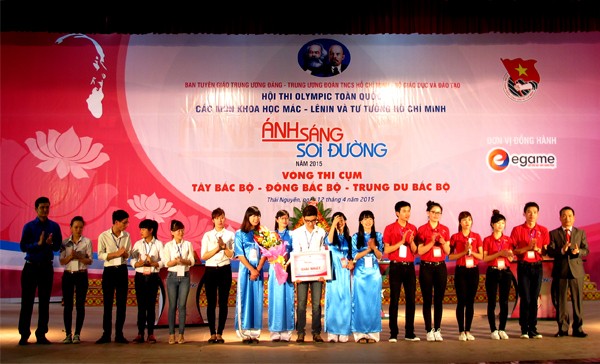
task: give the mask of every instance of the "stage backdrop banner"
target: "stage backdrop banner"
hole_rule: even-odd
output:
[[[576,225],[586,230],[592,251],[585,266],[597,282],[600,278],[598,161],[600,154],[600,66],[600,33],[441,35],[117,35],[4,32],[1,38],[1,238],[2,298],[19,297],[18,280],[24,257],[18,246],[23,225],[35,217],[34,200],[41,195],[51,197],[51,216],[69,236],[69,222],[74,215],[85,216],[84,234],[92,239],[96,248],[98,234],[112,225],[111,212],[123,208],[131,214],[129,229],[134,242],[139,239],[138,223],[147,217],[160,222],[159,240],[170,241],[169,220],[180,219],[199,254],[202,235],[212,228],[211,211],[219,206],[226,211],[228,229],[236,231],[248,206],[260,207],[263,225],[273,226],[275,213],[284,208],[296,219],[301,205],[312,199],[322,204],[325,216],[343,210],[351,232],[357,231],[360,211],[373,210],[378,232],[395,220],[394,203],[404,199],[412,204],[411,222],[418,226],[426,223],[426,202],[431,199],[443,205],[443,223],[456,232],[459,212],[469,210],[474,218],[473,230],[486,237],[493,208],[507,216],[507,232],[524,221],[523,205],[532,200],[541,205],[539,223],[551,229],[559,226],[559,209],[567,204],[576,210]],[[101,273],[102,264],[95,260],[91,273]]]

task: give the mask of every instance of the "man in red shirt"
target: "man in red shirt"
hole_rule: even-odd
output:
[[[538,204],[534,202],[527,202],[524,208],[525,223],[514,227],[511,233],[511,237],[515,243],[516,248],[514,252],[518,259],[517,274],[519,295],[520,299],[519,314],[519,323],[521,327],[521,339],[527,339],[532,338],[541,339],[542,335],[537,332],[538,298],[540,294],[543,273],[542,262],[543,249],[549,244],[549,234],[548,229],[538,224],[537,223],[539,208]]]
[[[408,222],[410,217],[411,207],[410,203],[404,201],[400,201],[395,204],[395,212],[397,220],[389,225],[385,228],[383,237],[384,245],[384,253],[389,255],[390,263],[389,271],[390,297],[389,314],[390,342],[397,342],[398,328],[397,315],[398,317],[398,306],[402,285],[404,285],[405,295],[405,340],[410,341],[419,341],[420,339],[415,335],[414,330],[416,279],[414,263],[417,247],[414,241],[417,231],[416,227]]]

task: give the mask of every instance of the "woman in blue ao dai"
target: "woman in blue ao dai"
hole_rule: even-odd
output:
[[[327,338],[329,342],[347,342],[352,332],[351,327],[351,320],[347,319],[352,315],[351,271],[354,267],[354,263],[352,257],[352,239],[346,223],[346,216],[341,212],[337,212],[333,214],[333,220],[326,242],[331,253],[333,274],[333,279],[326,282],[325,299],[324,330],[327,334]]]
[[[234,242],[234,254],[240,262],[238,270],[236,305],[234,325],[237,334],[246,344],[257,343],[262,329],[264,287],[262,271],[262,264],[260,250],[254,239],[254,232],[259,229],[261,213],[257,207],[251,206],[246,211],[240,229],[236,232]]]
[[[354,276],[352,286],[352,320],[351,325],[355,341],[362,343],[371,343],[379,341],[382,328],[381,321],[381,300],[382,279],[378,262],[382,258],[383,246],[382,233],[376,232],[373,212],[366,210],[359,214],[359,231],[352,236],[352,253],[355,263]]]
[[[268,325],[272,342],[277,342],[282,341],[289,342],[295,326],[295,296],[294,285],[291,281],[291,277],[281,284],[276,277],[275,265],[280,263],[274,263],[269,265],[268,294]],[[285,249],[287,253],[285,257],[286,263],[289,258],[292,247],[292,237],[288,229],[289,221],[289,213],[285,210],[280,210],[276,213],[275,220],[275,229],[278,234],[285,245]],[[263,256],[263,261],[267,258]]]

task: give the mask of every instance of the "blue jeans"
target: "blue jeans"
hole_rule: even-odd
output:
[[[187,271],[185,276],[177,276],[177,272],[169,272],[167,278],[167,289],[169,304],[168,320],[169,322],[169,334],[171,335],[175,334],[175,324],[176,312],[178,309],[179,317],[179,334],[183,334],[185,329],[187,299],[190,288],[190,277]]]

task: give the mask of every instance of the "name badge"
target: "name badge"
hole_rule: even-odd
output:
[[[365,256],[364,259],[364,264],[366,268],[372,268],[373,266],[373,260],[371,256]]]
[[[467,257],[465,261],[465,265],[467,268],[471,268],[474,267],[474,259],[471,257]]]
[[[176,267],[177,269],[177,275],[178,277],[182,277],[185,276],[185,266],[181,265]]]
[[[530,259],[534,259],[536,258],[535,253],[534,251],[528,251],[527,254],[527,258]]]
[[[146,275],[150,275],[152,272],[152,267],[148,266],[144,266],[143,269],[143,274]]]
[[[504,269],[505,267],[505,263],[504,259],[500,258],[501,259],[497,259],[497,268],[500,269]]]
[[[440,247],[434,247],[433,250],[433,256],[436,257],[440,257],[442,256],[442,252]]]
[[[121,265],[122,263],[122,258],[120,257],[116,258],[113,259],[114,265]]]
[[[399,249],[399,256],[402,258],[406,258],[407,256],[407,249],[406,245],[401,245]]]
[[[347,268],[348,260],[346,257],[341,257],[343,258],[340,258],[342,268]]]

